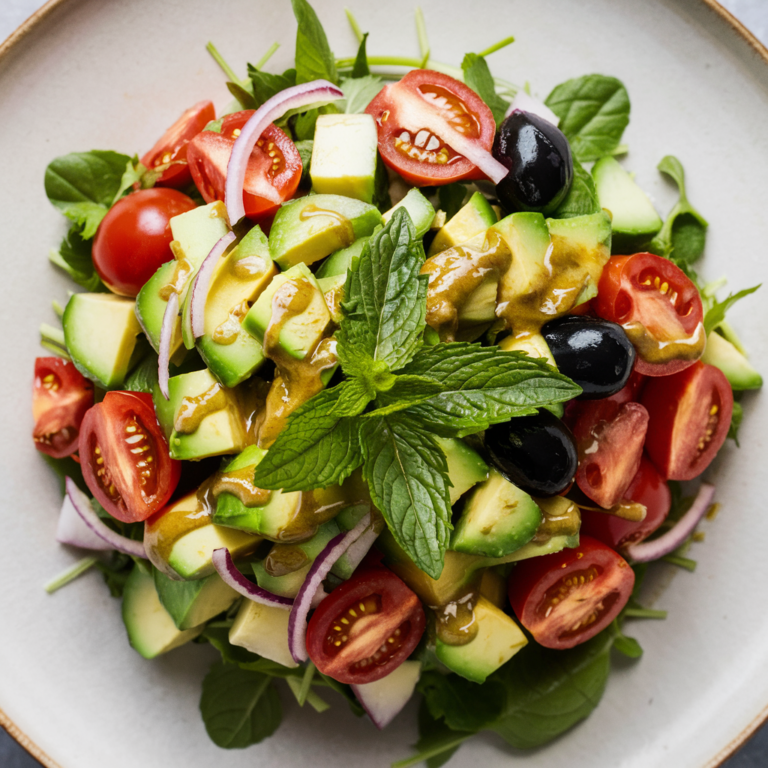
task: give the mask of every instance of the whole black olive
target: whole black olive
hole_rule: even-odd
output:
[[[567,195],[573,181],[573,163],[571,151],[567,138],[555,125],[534,114],[515,109],[503,122],[494,140],[493,156],[510,170],[509,174],[496,185],[497,196],[506,210],[513,211],[537,211],[547,214],[552,213]]]
[[[611,396],[623,388],[630,376],[635,360],[635,349],[621,326],[602,319],[583,316],[563,316],[544,325],[541,332],[551,351],[560,372],[569,377],[584,390],[579,399],[596,399]]]
[[[551,496],[561,493],[572,483],[577,468],[578,458],[574,439],[569,429],[549,411],[543,410],[535,415],[515,418],[508,422],[491,426],[485,433],[484,440],[492,465],[512,483],[532,495]]]

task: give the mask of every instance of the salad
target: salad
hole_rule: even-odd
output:
[[[422,57],[413,60],[369,58],[363,33],[354,59],[336,59],[307,0],[292,0],[298,23],[296,67],[277,75],[264,71],[271,50],[240,80],[211,45],[237,104],[218,116],[211,101],[191,106],[141,159],[108,151],[73,153],[50,162],[45,192],[73,225],[52,260],[84,288],[61,307],[62,329],[42,327],[43,343],[56,356],[37,359],[33,400],[35,444],[65,480],[58,541],[95,551],[49,585],[50,592],[90,568],[98,568],[121,605],[129,642],[150,659],[188,642],[210,642],[222,655],[204,680],[200,708],[208,734],[221,747],[244,747],[270,736],[281,722],[279,685],[319,712],[329,709],[329,687],[383,729],[418,691],[421,697],[417,754],[397,764],[442,764],[473,733],[491,728],[516,748],[541,746],[588,715],[606,687],[611,649],[638,658],[643,649],[624,633],[626,619],[664,617],[638,601],[646,564],[658,559],[693,569],[688,550],[715,491],[707,482],[685,498],[679,482],[698,479],[741,420],[738,392],[762,385],[724,314],[754,287],[717,301],[718,284],[700,286],[694,266],[704,249],[707,223],[687,199],[682,164],[668,156],[658,166],[679,186],[680,200],[664,221],[618,160],[630,97],[616,78],[592,74],[559,84],[543,102],[491,74],[486,58],[512,39],[465,57],[459,70],[430,60],[421,12],[416,14]],[[373,65],[411,67],[403,77],[371,74]]]

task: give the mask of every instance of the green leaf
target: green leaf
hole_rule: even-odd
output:
[[[573,182],[568,194],[553,215],[554,218],[568,218],[599,213],[601,209],[593,179],[590,173],[585,170],[575,157],[573,161],[574,171]]]
[[[93,237],[99,224],[118,194],[127,164],[132,160],[129,156],[110,151],[95,150],[90,152],[68,154],[54,159],[47,167],[45,173],[45,190],[50,202],[81,229],[83,238],[87,240]]]
[[[618,146],[630,117],[630,101],[625,87],[617,78],[595,74],[569,80],[556,86],[544,102],[560,119],[560,128],[569,140],[575,158],[582,162],[596,160],[602,156],[610,153]]]
[[[335,58],[330,49],[325,32],[314,10],[306,0],[291,0],[294,14],[298,23],[295,60],[296,66],[296,80],[298,84],[324,78],[335,84],[338,82]]]
[[[93,265],[92,258],[92,243],[82,237],[76,226],[72,226],[63,239],[58,250],[51,253],[50,260],[65,271],[77,283],[89,292],[96,292],[106,290]]]
[[[758,290],[762,284],[757,285],[740,291],[735,294],[730,294],[726,299],[721,302],[716,301],[707,311],[703,321],[705,330],[708,333],[718,327],[725,319],[726,313],[736,302]]]
[[[138,392],[152,393],[158,381],[158,355],[151,349],[142,360],[126,378],[123,384],[123,390]]]
[[[438,190],[439,207],[446,213],[446,218],[449,220],[461,209],[467,196],[467,188],[462,184],[457,182],[448,185],[440,186]]]
[[[66,457],[58,459],[45,454],[41,453],[39,454],[59,478],[62,498],[66,493],[66,488],[65,481],[67,477],[71,478],[84,493],[91,494],[84,481],[80,464],[70,457]]]
[[[409,768],[425,762],[428,768],[441,768],[455,753],[463,742],[474,734],[470,732],[457,732],[448,727],[441,718],[433,718],[427,705],[426,700],[422,699],[418,715],[419,739],[414,747],[418,752],[411,757],[394,763],[391,768]]]
[[[376,409],[366,414],[363,418],[376,418],[401,411],[428,400],[443,390],[442,385],[433,379],[424,376],[404,375],[393,376],[392,386],[385,391],[380,391],[377,398]]]
[[[731,422],[727,436],[727,438],[733,439],[738,447],[739,446],[738,435],[738,431],[743,420],[744,414],[744,409],[740,402],[734,401]]]
[[[303,186],[311,186],[311,178],[309,174],[311,161],[311,157],[313,149],[314,140],[303,140],[301,141],[297,141],[295,144],[300,156],[302,164],[302,175],[300,184]]]
[[[232,82],[227,82],[226,85],[230,93],[238,102],[243,110],[254,110],[259,108],[260,104],[251,92],[238,83]]]
[[[360,42],[358,50],[351,74],[351,78],[362,78],[371,74],[368,64],[367,55],[367,43],[368,33],[364,33]]]
[[[376,507],[381,510],[394,537],[418,567],[436,580],[442,571],[444,554],[450,540],[451,518],[446,459],[431,434],[399,413],[366,421],[360,431],[364,457],[363,474]]]
[[[137,156],[135,156],[127,162],[116,193],[112,203],[113,204],[137,183],[141,184],[144,177],[147,172],[147,168],[140,162]],[[142,188],[145,188],[142,184]]]
[[[403,369],[403,373],[432,378],[442,385],[443,391],[430,399],[408,409],[407,415],[438,435],[463,437],[483,430],[492,424],[506,421],[513,417],[533,414],[540,407],[569,400],[582,392],[578,386],[540,359],[528,357],[522,353],[501,351],[498,347],[484,347],[477,343],[456,342],[440,344],[422,349],[417,357]]]
[[[462,68],[464,75],[464,82],[475,91],[492,111],[497,127],[503,122],[506,111],[510,104],[496,93],[494,80],[484,56],[473,53],[469,53],[464,56],[462,63]]]
[[[295,411],[289,418],[286,428],[281,431],[276,441],[256,468],[254,483],[259,488],[289,491],[326,487],[340,483],[362,463],[362,455],[359,443],[357,421],[350,417],[363,410],[371,398],[356,383],[344,382],[336,387],[320,392]]]
[[[208,735],[217,746],[225,748],[243,748],[260,742],[275,732],[282,718],[280,701],[276,690],[269,676],[217,662],[211,668],[203,682],[200,709]]]
[[[377,154],[377,161],[374,179],[374,188],[372,204],[383,212],[389,210],[392,206],[392,202],[389,190],[390,184],[389,177],[386,166],[382,160],[380,155]]]
[[[340,86],[345,95],[345,99],[343,103],[338,103],[339,107],[347,114],[358,114],[363,113],[375,96],[380,92],[384,85],[383,81],[380,77],[370,75],[362,77],[342,79]]]
[[[614,633],[613,644],[613,648],[627,657],[635,659],[640,658],[643,654],[643,650],[638,641],[634,638],[628,637],[623,634],[620,628],[618,620],[614,620],[611,626]]]
[[[445,675],[437,671],[423,672],[417,688],[424,696],[431,715],[436,718],[443,718],[448,727],[455,731],[475,732],[490,727],[502,714],[506,700],[505,686],[499,680],[490,680],[481,685],[469,681],[455,674]]]
[[[259,106],[278,93],[290,87],[296,85],[296,69],[290,69],[281,74],[273,74],[264,72],[249,64],[248,67],[248,75],[252,85],[253,93],[253,97]]]

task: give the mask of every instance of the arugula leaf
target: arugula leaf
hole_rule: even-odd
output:
[[[326,34],[315,12],[307,0],[291,0],[294,14],[298,23],[295,60],[296,68],[296,84],[324,79],[338,85],[338,79],[335,58],[329,46]]]
[[[574,158],[573,163],[574,176],[572,185],[568,194],[552,216],[556,218],[566,218],[599,213],[601,208],[598,198],[594,181],[590,173],[586,171],[579,161]]]
[[[443,718],[447,726],[455,731],[475,732],[491,726],[503,713],[506,701],[506,693],[504,685],[498,680],[492,679],[481,685],[469,681],[455,674],[445,675],[436,671],[423,672],[418,684],[418,689],[424,696],[431,715],[436,718]]]
[[[365,77],[371,74],[367,58],[367,40],[369,33],[365,32],[362,36],[351,74],[351,78],[360,78]]]
[[[438,190],[439,207],[446,213],[446,218],[449,220],[461,209],[467,196],[467,188],[462,184],[457,182],[448,185],[440,186]]]
[[[281,74],[273,74],[261,71],[252,65],[248,63],[248,75],[252,85],[253,93],[253,97],[259,106],[278,93],[290,87],[296,85],[296,69],[290,69]]]
[[[343,103],[343,111],[348,114],[358,114],[363,113],[375,96],[380,92],[384,85],[383,80],[379,77],[371,75],[354,78],[347,78],[341,81],[341,89],[345,95],[345,99]],[[342,109],[342,103],[337,103]]]
[[[493,77],[484,56],[473,53],[467,53],[462,62],[462,68],[466,85],[476,92],[492,111],[497,127],[503,122],[506,111],[510,104],[497,94]]]
[[[311,157],[313,149],[314,140],[303,140],[295,142],[295,144],[300,156],[302,164],[302,175],[300,184],[303,186],[311,186],[311,179],[309,173],[310,169]]]
[[[744,418],[744,409],[740,402],[734,400],[731,422],[727,436],[727,438],[733,439],[737,446],[739,446],[738,435],[738,431]]]
[[[83,238],[76,226],[72,226],[62,241],[58,251],[52,251],[49,257],[54,264],[62,269],[77,283],[90,292],[104,291],[106,289],[94,267],[92,260],[92,246],[91,242]]]
[[[254,95],[244,87],[238,83],[228,81],[226,85],[230,93],[237,101],[240,105],[241,109],[246,110],[255,110],[260,106],[259,102],[255,99]]]
[[[706,312],[703,323],[706,332],[708,333],[715,329],[725,320],[726,312],[739,300],[753,293],[761,287],[761,283],[757,285],[740,291],[735,294],[730,294],[726,299],[721,302],[715,301],[711,307]]]
[[[68,154],[54,159],[47,167],[45,173],[45,190],[50,202],[81,229],[82,237],[87,240],[93,237],[99,224],[118,195],[127,166],[131,161],[131,157],[112,151],[94,150],[90,152]]]
[[[555,87],[544,102],[560,119],[560,128],[569,140],[574,156],[580,161],[591,161],[611,152],[618,146],[630,117],[630,101],[624,85],[617,78],[596,74],[569,80]]]
[[[363,474],[376,507],[381,510],[392,534],[418,567],[434,579],[438,578],[442,570],[444,555],[450,539],[451,517],[446,460],[431,434],[401,413],[364,421],[360,431],[364,459]]]
[[[127,162],[121,178],[119,186],[115,194],[112,204],[117,201],[120,197],[137,183],[141,185],[142,189],[153,186],[156,179],[152,179],[151,183],[146,187],[145,184],[148,169],[139,161],[138,156],[135,156]]]
[[[225,748],[243,748],[261,741],[275,732],[282,718],[281,706],[278,694],[269,676],[256,672],[243,670],[235,666],[216,661],[203,681],[200,709],[208,735],[217,746]]]

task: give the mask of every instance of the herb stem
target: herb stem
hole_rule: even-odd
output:
[[[264,67],[269,60],[279,48],[280,46],[279,42],[274,42],[267,51],[257,63],[255,66],[255,69],[260,70]]]
[[[243,88],[245,88],[245,84],[235,73],[219,52],[213,43],[209,41],[206,47],[206,49],[216,62],[230,81],[238,85]]]
[[[486,57],[491,54],[506,47],[516,41],[515,40],[514,36],[509,36],[489,47],[483,51],[478,54],[479,56]]]
[[[441,754],[460,745],[473,734],[465,734],[450,741],[444,742],[433,748],[425,750],[411,757],[396,762],[391,765],[391,768],[410,768],[433,757]]]
[[[312,681],[315,673],[316,668],[314,664],[310,661],[307,665],[306,669],[301,682],[301,686],[297,695],[297,700],[300,706],[303,706],[306,701],[311,688]]]
[[[691,572],[695,571],[697,564],[695,560],[676,555],[666,555],[661,559],[669,563],[685,569]]]
[[[426,30],[426,25],[423,12],[420,6],[415,7],[415,21],[418,41],[422,62],[420,68],[425,68],[430,56],[430,48]]]
[[[64,311],[64,307],[56,300],[52,300],[52,307],[54,312],[58,318],[62,318]]]
[[[349,8],[345,8],[345,12],[350,25],[357,39],[358,43],[362,42],[363,34],[359,25],[351,10]]]
[[[625,617],[656,619],[666,619],[668,614],[667,610],[659,610],[643,608],[627,608],[624,613]]]
[[[52,594],[72,581],[87,571],[97,563],[96,557],[85,557],[55,577],[43,587],[48,594]]]

